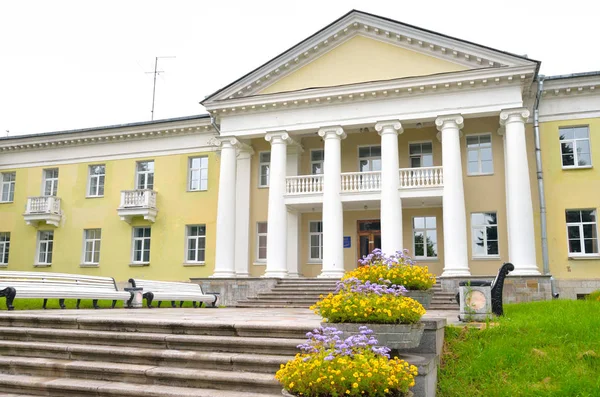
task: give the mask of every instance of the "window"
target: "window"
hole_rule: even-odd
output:
[[[592,165],[591,160],[589,134],[589,128],[586,126],[577,127],[559,128],[559,135],[563,168],[568,168],[589,167]]]
[[[9,172],[5,173],[0,173],[0,202],[10,202],[14,201],[14,196],[16,176],[16,172]]]
[[[208,157],[195,157],[189,159],[188,189],[190,191],[203,191],[207,190],[208,186]]]
[[[267,231],[268,227],[267,222],[257,222],[257,261],[265,261],[267,258]]]
[[[88,197],[100,197],[104,195],[105,171],[105,165],[90,165],[89,168],[88,193]]]
[[[424,142],[422,143],[413,143],[409,144],[410,166],[411,168],[428,167],[432,167],[433,165],[432,142]]]
[[[132,262],[135,263],[147,264],[150,260],[151,227],[137,227],[133,229],[133,255]]]
[[[59,171],[56,167],[55,169],[47,169],[43,171],[44,180],[43,189],[43,196],[57,196]]]
[[[101,241],[101,229],[85,229],[84,231],[83,264],[88,265],[95,265],[99,264]]]
[[[259,187],[269,187],[270,165],[270,152],[261,152],[259,155]]]
[[[37,265],[49,265],[52,263],[53,245],[53,231],[38,231],[38,252]]]
[[[310,155],[311,153],[311,173],[312,175],[316,175],[323,174],[324,166],[324,150],[322,149],[314,149],[316,150],[311,150]]]
[[[437,258],[437,240],[436,221],[436,217],[413,217],[413,231],[414,255],[418,258]]]
[[[187,240],[186,251],[186,262],[195,263],[203,263],[205,260],[205,251],[206,225],[191,225],[186,227]]]
[[[567,210],[566,213],[567,235],[568,235],[569,254],[574,256],[581,255],[598,255],[599,251],[598,246],[598,236],[596,210]]]
[[[359,172],[377,171],[381,171],[381,146],[367,146],[365,147],[359,147]]]
[[[0,265],[8,265],[10,246],[10,232],[0,232]]]
[[[152,190],[154,181],[154,161],[145,161],[137,163],[136,174],[136,189],[142,190],[147,189]]]
[[[484,135],[471,135],[466,137],[467,147],[467,175],[484,175],[493,174],[492,146],[491,139],[491,134],[486,134]]]
[[[472,238],[472,248],[474,257],[486,257],[490,256],[494,257],[499,255],[498,240],[498,235],[497,214],[494,212],[488,212],[484,213],[472,213],[471,216]]]
[[[309,245],[310,243],[309,261],[314,262],[321,261],[323,257],[323,238],[322,221],[310,221],[309,224]]]

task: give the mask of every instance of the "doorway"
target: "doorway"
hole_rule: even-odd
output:
[[[379,219],[374,220],[359,220],[357,225],[358,243],[358,259],[361,259],[377,248],[381,249],[381,223]]]

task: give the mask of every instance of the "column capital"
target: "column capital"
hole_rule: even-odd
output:
[[[500,112],[500,125],[504,126],[509,123],[518,122],[525,123],[530,115],[529,109],[525,108],[513,108],[511,109],[505,109]]]
[[[398,120],[388,120],[386,121],[380,121],[375,124],[375,129],[380,136],[387,133],[393,133],[402,134],[404,130],[400,121]]]
[[[208,143],[212,146],[215,146],[219,148],[237,148],[243,146],[249,146],[241,142],[235,137],[227,137],[215,136],[210,139]]]
[[[438,130],[442,131],[447,128],[455,128],[462,129],[464,125],[464,118],[459,114],[455,114],[453,115],[448,115],[438,116],[435,121],[435,124]]]
[[[333,138],[338,139],[345,139],[347,135],[346,134],[341,126],[330,126],[326,127],[319,128],[318,135],[321,137],[325,139]]]

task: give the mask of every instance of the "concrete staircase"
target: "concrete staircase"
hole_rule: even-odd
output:
[[[319,299],[320,295],[325,295],[335,290],[336,284],[339,280],[333,279],[307,279],[300,278],[296,279],[281,279],[270,291],[260,293],[255,297],[251,297],[237,302],[236,307],[257,308],[282,308],[286,307],[295,308],[307,308],[312,305]],[[443,291],[439,282],[433,286],[434,295],[429,310],[458,310],[459,307],[454,298],[454,294]]]
[[[12,315],[3,314],[0,319],[0,396],[7,395],[77,396],[212,397],[272,397],[281,395],[281,388],[273,374],[297,352],[296,346],[304,341],[307,327],[278,326],[206,324],[158,320],[93,318],[77,318]]]

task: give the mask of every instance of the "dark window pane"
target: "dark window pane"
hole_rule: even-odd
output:
[[[375,146],[371,147],[371,156],[374,157],[380,157],[381,155],[381,147],[379,146]]]
[[[578,240],[569,240],[569,252],[572,253],[581,253],[581,244],[580,240],[576,239]]]
[[[411,160],[411,168],[417,168],[421,167],[421,158],[419,157],[411,157],[410,162]]]
[[[359,157],[370,157],[371,153],[370,147],[360,147],[359,150]]]
[[[568,238],[571,239],[579,239],[580,237],[580,231],[579,226],[568,226]]]
[[[566,211],[566,222],[569,223],[580,222],[580,211]]]
[[[319,256],[319,247],[311,247],[311,259],[320,259]]]
[[[596,239],[588,239],[584,240],[585,253],[588,254],[597,254],[598,252],[598,240]]]
[[[562,156],[562,162],[563,166],[572,166],[575,164],[574,160],[574,156],[571,154],[567,154]]]
[[[493,224],[497,224],[497,217],[496,213],[485,213],[485,216],[486,224],[492,225]]]
[[[487,240],[498,240],[498,238],[497,227],[495,226],[491,227],[487,227]]]
[[[596,225],[594,224],[584,224],[583,227],[583,237],[587,239],[588,238],[596,238]]]
[[[409,147],[409,152],[411,155],[414,154],[421,154],[422,150],[421,148],[421,144],[411,144]]]
[[[582,210],[581,213],[582,221],[585,222],[596,222],[596,214],[595,210]]]
[[[415,256],[423,256],[425,255],[424,250],[424,244],[419,244],[415,243]]]
[[[471,137],[467,137],[467,146],[478,146],[479,142],[479,138],[478,137],[474,137],[470,136]]]
[[[496,241],[488,241],[487,244],[487,254],[490,255],[498,255],[498,242]]]

